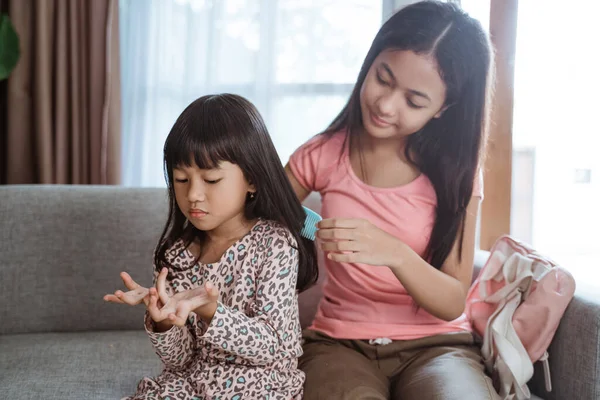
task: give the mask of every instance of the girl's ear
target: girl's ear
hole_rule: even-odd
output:
[[[256,190],[254,186],[255,185],[250,185],[248,189],[247,196],[250,200],[253,200],[255,198]]]

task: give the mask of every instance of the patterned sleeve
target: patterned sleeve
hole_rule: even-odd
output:
[[[155,352],[166,367],[172,370],[184,370],[191,361],[196,348],[196,338],[193,327],[193,321],[188,320],[185,326],[181,327],[175,326],[164,332],[155,332],[153,328],[153,322],[148,312],[146,310],[144,326]],[[154,267],[153,284],[155,287],[158,273]],[[168,281],[167,290],[169,295],[173,295],[173,289]]]
[[[272,234],[265,235],[258,249],[260,263],[257,267],[256,286],[256,297],[250,315],[235,310],[219,302],[215,315],[203,336],[205,341],[222,350],[224,358],[254,365],[266,365],[277,359],[290,357],[285,350],[289,342],[299,340],[289,328],[297,314],[297,300],[296,289],[298,261],[298,251],[290,245],[291,237],[288,232],[282,229],[275,229]]]

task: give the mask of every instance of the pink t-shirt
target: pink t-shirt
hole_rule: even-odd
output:
[[[425,175],[421,175],[407,185],[391,188],[378,188],[367,185],[356,176],[350,164],[347,148],[342,152],[345,134],[339,132],[329,139],[323,136],[317,136],[302,146],[291,156],[289,164],[294,175],[302,186],[309,190],[319,192],[322,197],[321,215],[325,218],[342,217],[349,218],[363,218],[401,240],[423,257],[435,219],[436,196],[433,186]],[[311,328],[338,339],[370,339],[385,338],[400,340],[412,339],[450,332],[471,331],[471,326],[464,314],[454,321],[449,322],[436,318],[421,308],[417,310],[410,296],[389,268],[359,264],[339,263],[323,258],[327,275],[323,288],[323,297],[320,302],[316,316]],[[473,195],[483,197],[481,180],[477,178]]]

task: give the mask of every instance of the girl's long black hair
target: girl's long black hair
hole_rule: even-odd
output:
[[[363,63],[355,86],[347,104],[323,134],[330,137],[340,131],[346,130],[348,146],[353,150],[358,142],[357,137],[363,130],[360,102],[360,91],[369,70],[377,56],[384,50],[406,50],[425,55],[431,55],[437,62],[439,73],[446,85],[446,109],[439,118],[433,118],[419,131],[409,136],[406,148],[406,157],[432,182],[437,198],[436,218],[428,244],[425,257],[435,268],[441,268],[458,238],[462,249],[463,232],[466,210],[473,193],[473,186],[484,149],[493,79],[493,53],[489,38],[477,20],[470,17],[454,4],[431,1],[423,1],[405,7],[392,16],[379,30]]]
[[[277,222],[290,231],[296,241],[299,258],[297,289],[302,292],[316,282],[318,277],[318,269],[314,242],[299,235],[305,221],[305,213],[289,181],[263,120],[254,105],[241,96],[230,94],[204,96],[194,101],[182,112],[169,133],[164,146],[164,169],[169,198],[169,215],[154,255],[155,266],[159,270],[167,264],[166,251],[181,238],[187,246],[195,239],[203,240],[205,233],[186,223],[186,218],[177,205],[173,185],[173,169],[177,166],[190,166],[195,165],[201,169],[215,168],[220,162],[225,161],[238,165],[243,172],[245,177],[257,189],[253,199],[248,197],[245,206],[245,217],[250,220],[260,218]]]

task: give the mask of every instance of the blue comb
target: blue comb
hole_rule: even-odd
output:
[[[303,237],[314,241],[316,238],[316,233],[317,229],[316,224],[323,219],[321,216],[308,208],[303,206],[306,216],[303,227],[300,233]]]

